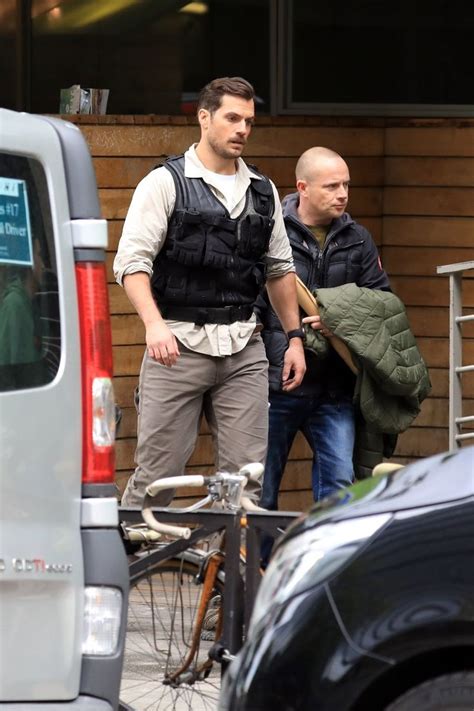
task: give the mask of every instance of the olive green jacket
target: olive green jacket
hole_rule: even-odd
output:
[[[370,289],[350,283],[339,287],[318,289],[316,295],[322,320],[329,329],[346,343],[359,370],[354,391],[354,402],[360,415],[358,425],[354,460],[357,479],[369,475],[374,465],[393,452],[396,435],[408,428],[419,413],[421,403],[429,393],[431,385],[426,365],[418,349],[415,338],[410,328],[404,305],[396,295],[390,292]],[[313,340],[316,352],[320,350],[320,340],[312,329],[308,329],[306,347],[312,347]]]

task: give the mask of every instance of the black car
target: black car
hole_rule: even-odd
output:
[[[246,643],[226,673],[219,707],[220,711],[408,711],[432,711],[436,709],[474,709],[474,447],[421,460],[393,473],[364,480],[315,506],[293,525],[279,542],[258,592]]]

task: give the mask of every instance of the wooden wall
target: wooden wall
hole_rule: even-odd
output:
[[[448,400],[448,280],[436,275],[436,266],[474,258],[471,245],[474,240],[474,120],[354,119],[321,119],[314,117],[280,117],[276,119],[259,119],[250,139],[246,157],[274,180],[282,196],[293,190],[295,163],[300,154],[310,146],[321,145],[333,148],[346,158],[351,171],[350,213],[372,231],[394,290],[406,304],[412,327],[430,370],[433,389],[414,425],[400,436],[396,456],[398,461],[407,461],[447,449]],[[113,283],[112,262],[133,190],[140,179],[166,155],[180,153],[198,138],[199,130],[193,119],[185,117],[106,117],[73,117],[80,125],[93,155],[103,214],[109,221],[109,251],[107,257],[113,332],[116,397],[124,415],[117,446],[117,483],[121,489],[133,467],[136,426],[132,399],[143,350],[143,329],[122,289]],[[283,484],[280,506],[285,509],[302,509],[310,504],[310,450],[302,437],[298,437],[292,449]],[[213,457],[209,434],[204,425],[188,469],[197,472],[213,471]],[[465,362],[474,362],[474,329],[466,328]],[[474,282],[468,280],[465,292],[465,305],[474,307]],[[466,378],[466,394],[474,399],[474,384]]]

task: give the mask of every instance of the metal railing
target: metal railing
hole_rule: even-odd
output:
[[[437,274],[449,276],[449,292],[450,296],[449,303],[449,450],[455,450],[460,447],[463,441],[474,438],[474,431],[462,432],[463,424],[474,423],[474,415],[463,415],[462,374],[474,371],[474,364],[463,364],[462,343],[462,324],[474,320],[474,314],[462,315],[462,280],[465,271],[474,270],[474,261],[467,261],[437,267]]]

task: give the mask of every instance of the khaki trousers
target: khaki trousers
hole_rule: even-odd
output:
[[[268,431],[268,363],[260,334],[255,334],[243,350],[230,356],[218,357],[204,355],[190,350],[180,344],[180,357],[171,369],[158,363],[145,352],[140,373],[139,394],[138,436],[135,458],[137,466],[127,485],[121,502],[125,506],[141,506],[147,485],[156,479],[184,473],[185,467],[194,450],[203,409],[213,436],[216,470],[234,472],[247,463],[254,461],[265,462]],[[173,493],[159,492],[154,505],[165,506],[170,503]],[[258,495],[254,488],[253,495]]]

